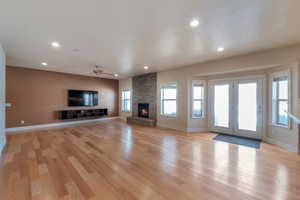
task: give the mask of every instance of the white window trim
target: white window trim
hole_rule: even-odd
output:
[[[271,126],[283,128],[287,129],[291,129],[292,128],[292,124],[290,119],[288,116],[288,124],[287,126],[279,124],[277,124],[276,119],[274,116],[273,105],[273,81],[274,79],[279,77],[286,76],[288,77],[288,112],[291,112],[292,108],[292,99],[291,101],[292,95],[292,83],[290,70],[283,70],[285,71],[280,71],[271,73],[269,77],[269,93],[270,113],[269,111],[270,117],[270,122]]]
[[[206,93],[207,85],[205,80],[192,80],[191,83],[191,109],[190,107],[191,114],[191,118],[194,119],[201,119],[205,118],[206,114]],[[202,116],[199,117],[193,116],[194,99],[194,97],[193,88],[195,84],[199,84],[203,85],[203,89],[202,106]]]
[[[132,108],[132,90],[130,89],[122,89],[121,92],[121,111],[124,112],[131,112]],[[123,100],[122,95],[123,97],[122,93],[125,92],[126,92],[129,91],[130,93],[130,100],[129,98],[130,104],[130,109],[128,110],[124,110],[123,107]]]
[[[166,117],[175,118],[177,117],[178,109],[178,86],[176,82],[173,82],[165,84],[160,87],[160,115]],[[176,89],[176,113],[175,115],[171,115],[165,114],[163,113],[164,109],[162,94],[162,89],[164,89],[170,87],[171,85],[175,85]]]

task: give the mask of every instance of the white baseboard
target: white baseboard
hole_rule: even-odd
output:
[[[127,121],[127,117],[121,116],[123,117],[120,117],[121,120],[126,122]]]
[[[168,125],[158,123],[157,126],[163,128],[171,129],[181,131],[195,133],[202,133],[207,132],[210,130],[207,128],[187,128],[179,127],[175,125],[170,126]]]
[[[209,132],[209,129],[207,128],[189,128],[189,126],[186,130],[187,132],[198,133],[202,133]]]
[[[36,125],[31,126],[27,126],[11,128],[6,128],[6,133],[8,134],[13,132],[26,131],[40,129],[52,128],[57,127],[61,127],[73,125],[80,124],[90,123],[102,121],[107,120],[115,119],[119,119],[120,117],[118,116],[116,117],[111,117],[95,119],[87,120],[74,121],[66,122],[62,122],[46,124]]]
[[[266,140],[265,141],[269,143],[280,147],[291,152],[299,153],[298,152],[298,150],[296,146],[293,146],[289,144],[284,143],[273,138],[268,137],[264,139]]]
[[[184,131],[186,132],[186,129],[181,127],[178,127],[174,125],[170,126],[169,125],[161,124],[157,123],[157,127],[171,129],[175,130]]]

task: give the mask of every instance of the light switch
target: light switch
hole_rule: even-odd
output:
[[[12,107],[12,104],[10,103],[6,103],[5,106],[8,107]]]

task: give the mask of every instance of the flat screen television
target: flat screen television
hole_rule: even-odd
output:
[[[97,106],[98,104],[98,92],[96,91],[92,91],[74,90],[69,90],[68,93],[68,105],[71,106]]]

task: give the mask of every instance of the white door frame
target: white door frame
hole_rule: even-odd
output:
[[[254,137],[255,138],[262,139],[266,138],[266,131],[267,125],[266,127],[267,117],[267,87],[267,80],[266,75],[258,75],[254,76],[234,77],[231,78],[221,79],[208,80],[208,102],[212,102],[208,105],[208,122],[209,130],[213,132],[217,132],[231,134],[248,137],[252,137],[253,138],[253,133],[252,135],[247,133],[248,132],[240,131],[235,131],[236,127],[232,126],[232,123],[237,120],[233,117],[238,117],[232,113],[234,109],[231,109],[229,118],[230,120],[229,124],[229,128],[223,128],[215,127],[214,124],[214,93],[213,86],[216,84],[229,83],[233,85],[235,81],[245,81],[253,79],[259,79],[261,82],[261,86],[260,90],[262,94],[262,99],[261,101],[262,107],[260,111],[262,112],[260,122],[258,127],[260,132],[256,135],[259,137]],[[230,97],[230,106],[232,107],[235,100],[233,95],[233,91],[231,88]]]

